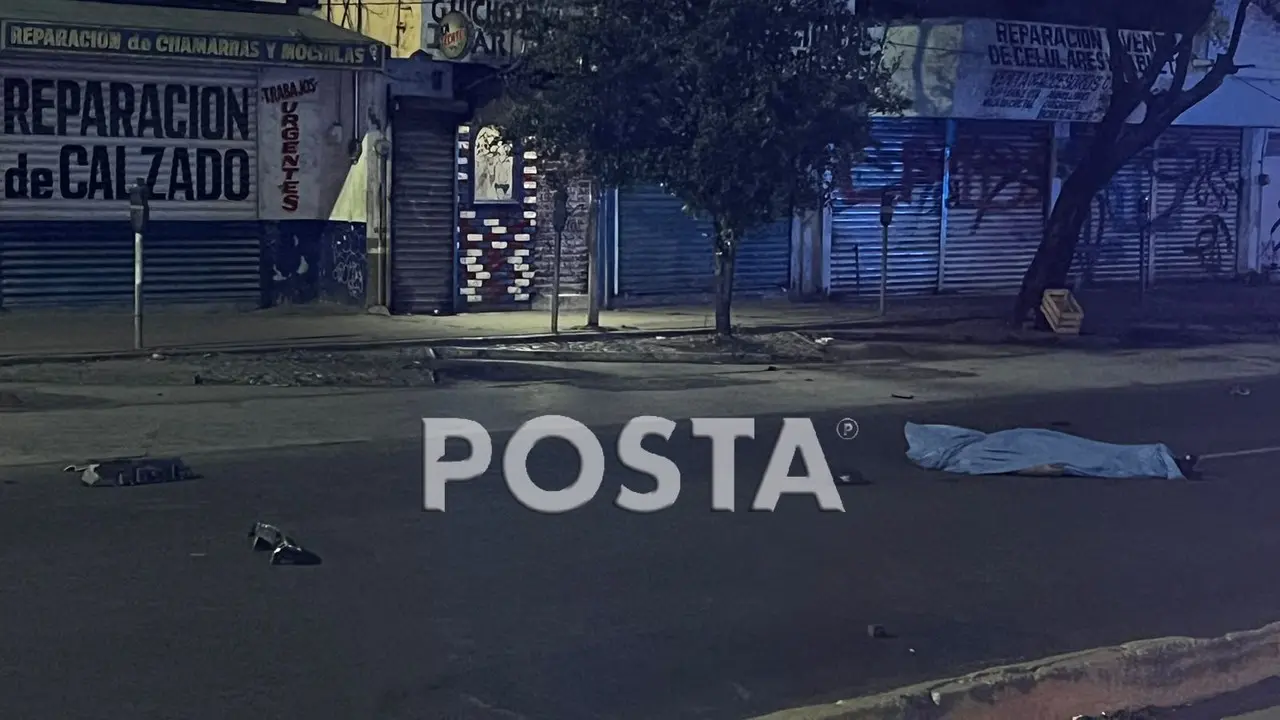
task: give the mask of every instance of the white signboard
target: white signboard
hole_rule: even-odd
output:
[[[3,117],[0,133],[0,164],[4,183],[0,217],[20,219],[97,219],[123,216],[129,186],[140,178],[152,186],[154,215],[158,220],[211,215],[252,218],[256,213],[256,88],[216,81],[192,79],[145,80],[108,73],[82,73],[57,70],[9,72],[0,77]]]
[[[968,20],[964,28],[964,55],[956,79],[954,115],[960,117],[1024,120],[1091,122],[1100,120],[1106,110],[1111,86],[1109,41],[1103,29],[1044,24],[986,20]],[[1140,73],[1146,70],[1155,52],[1155,35],[1149,32],[1121,31],[1121,39]]]
[[[260,217],[265,220],[314,219],[327,216],[328,208],[321,208],[322,194],[319,184],[329,143],[326,134],[336,118],[325,117],[334,113],[335,108],[325,109],[326,104],[337,105],[328,83],[323,82],[325,72],[278,69],[264,72],[259,92],[260,162],[262,189],[260,196]]]

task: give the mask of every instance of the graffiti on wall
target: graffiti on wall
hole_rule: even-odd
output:
[[[945,199],[948,209],[972,210],[972,220],[963,227],[948,227],[948,233],[977,234],[984,223],[1006,212],[1044,204],[1046,147],[1012,144],[980,135],[961,134],[951,148],[949,178],[944,173],[945,149],[938,140],[912,139],[903,144],[899,162],[886,164],[873,163],[858,168],[837,191],[837,197],[844,205],[878,205],[884,192],[893,192],[901,204],[940,213],[944,199],[943,184],[945,179],[948,185]]]
[[[351,305],[364,304],[367,266],[366,241],[363,223],[312,221],[266,222],[265,238],[266,262],[271,282],[272,305],[301,304],[320,301]]]
[[[1195,229],[1194,237],[1180,248],[1182,253],[1196,258],[1198,265],[1207,275],[1233,273],[1235,208],[1240,189],[1240,149],[1237,144],[1208,147],[1188,142],[1186,136],[1175,135],[1158,143],[1158,159],[1153,162],[1151,154],[1137,162],[1146,166],[1137,171],[1121,171],[1094,197],[1089,216],[1078,243],[1074,263],[1083,282],[1087,285],[1099,268],[1137,251],[1131,244],[1145,232],[1153,233],[1158,242],[1162,232],[1170,243],[1189,229]],[[1060,180],[1068,176],[1080,154],[1087,151],[1087,139],[1073,138],[1065,145],[1058,173]],[[1151,193],[1153,176],[1157,191],[1149,219],[1144,204]]]

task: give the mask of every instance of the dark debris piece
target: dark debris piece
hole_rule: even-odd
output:
[[[1166,713],[1156,708],[1146,708],[1137,710],[1125,710],[1093,716],[1077,716],[1071,720],[1157,720],[1166,716]]]
[[[144,456],[91,461],[81,465],[70,465],[63,469],[67,472],[80,472],[82,484],[89,487],[113,487],[145,485],[196,479],[198,475],[189,468],[181,459],[176,457],[158,458]]]
[[[317,565],[322,563],[320,556],[307,550],[276,526],[264,523],[256,522],[249,532],[254,552],[271,550],[270,565]]]

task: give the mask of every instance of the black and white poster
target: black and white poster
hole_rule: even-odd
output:
[[[202,81],[134,82],[27,74],[0,76],[0,100],[3,104],[0,168],[3,172],[3,199],[0,216],[57,219],[94,219],[117,215],[127,201],[128,187],[139,178],[152,187],[153,212],[159,217],[216,211],[253,217],[256,211],[257,87]]]

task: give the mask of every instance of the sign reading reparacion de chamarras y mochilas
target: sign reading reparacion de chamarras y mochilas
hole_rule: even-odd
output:
[[[192,59],[292,66],[378,70],[385,66],[386,48],[378,43],[343,43],[315,41],[295,37],[283,38],[245,35],[204,34],[153,29],[134,29],[38,22],[4,21],[0,26],[0,50],[29,52],[74,53],[153,59]]]

